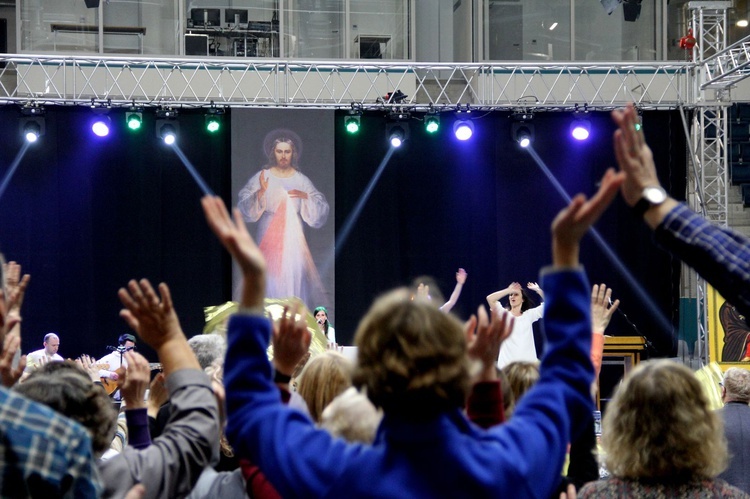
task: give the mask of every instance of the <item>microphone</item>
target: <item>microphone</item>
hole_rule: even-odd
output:
[[[323,325],[324,321],[324,319],[317,319],[317,323],[320,325]]]
[[[118,350],[118,347],[112,346],[108,346],[107,345],[106,350],[110,351],[114,351]]]

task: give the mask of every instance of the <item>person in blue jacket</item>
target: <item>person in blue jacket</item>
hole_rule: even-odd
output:
[[[615,197],[624,176],[608,170],[598,191],[590,201],[580,193],[552,222],[552,265],[541,272],[548,305],[544,321],[548,344],[540,366],[540,379],[518,405],[510,422],[483,431],[469,422],[461,411],[469,388],[470,364],[467,357],[466,335],[459,321],[424,300],[410,300],[407,290],[395,290],[376,301],[360,323],[355,339],[358,349],[358,365],[354,381],[385,414],[373,445],[348,444],[317,428],[304,415],[283,405],[273,384],[274,376],[266,352],[273,325],[263,315],[266,263],[236,210],[232,220],[221,198],[207,196],[201,200],[209,225],[243,270],[244,282],[239,313],[230,320],[225,371],[228,418],[226,434],[236,453],[255,462],[283,497],[515,497],[548,497],[558,485],[568,442],[577,435],[593,409],[590,388],[594,373],[590,357],[590,287],[578,259],[580,239]],[[273,333],[305,350],[311,338],[296,310],[284,314]],[[512,318],[503,313],[481,314],[476,334],[505,338],[512,327]],[[280,371],[292,369],[275,359]]]

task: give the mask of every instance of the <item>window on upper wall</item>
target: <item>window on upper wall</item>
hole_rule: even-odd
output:
[[[482,51],[484,60],[493,61],[642,61],[651,61],[660,59],[659,49],[662,30],[662,0],[643,1],[640,5],[640,11],[637,21],[625,21],[623,4],[617,5],[616,9],[609,15],[599,0],[482,0],[480,18],[484,33]],[[632,13],[628,5],[628,16]]]
[[[20,19],[20,51],[40,53],[48,52],[65,53],[136,54],[174,55],[179,53],[179,13],[176,6],[169,2],[137,2],[126,0],[68,0],[64,1],[46,0],[20,0],[18,4]]]

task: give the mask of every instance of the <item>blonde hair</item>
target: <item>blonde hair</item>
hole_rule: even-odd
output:
[[[354,386],[364,387],[368,397],[376,407],[382,407],[385,413],[397,413],[402,417],[414,420],[428,419],[446,410],[464,406],[470,384],[470,364],[462,325],[456,318],[442,312],[431,303],[421,300],[411,301],[408,290],[400,289],[387,294],[376,301],[362,320],[355,335],[355,343],[358,348],[358,360],[354,376]]]
[[[539,368],[539,362],[531,361],[514,361],[503,367],[501,371],[505,374],[512,393],[514,406],[518,404],[521,398],[538,380],[540,375]]]
[[[352,374],[353,366],[350,360],[337,352],[331,351],[326,351],[310,359],[307,363],[300,376],[297,391],[307,404],[311,416],[316,423],[320,422],[321,415],[326,406],[337,396],[352,385]]]
[[[630,479],[657,479],[678,482],[715,477],[727,467],[727,447],[721,418],[710,409],[700,383],[690,369],[673,361],[661,359],[641,363],[625,378],[607,407],[602,426],[603,431],[602,444],[606,454],[606,464],[611,473],[618,477]]]
[[[350,442],[373,443],[376,433],[382,417],[382,412],[378,411],[366,396],[357,391],[355,387],[349,387],[332,401],[324,410],[321,416],[320,426],[336,437],[341,437]]]

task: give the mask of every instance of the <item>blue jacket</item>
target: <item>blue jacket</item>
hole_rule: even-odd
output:
[[[543,276],[546,304],[545,328],[547,337],[547,350],[543,356],[539,381],[522,399],[508,423],[484,431],[467,421],[458,407],[426,423],[417,423],[385,416],[373,446],[348,444],[315,427],[305,416],[282,405],[278,392],[271,380],[272,370],[266,354],[271,327],[266,318],[237,315],[230,320],[225,371],[228,413],[227,438],[240,457],[248,457],[258,465],[283,497],[399,497],[472,497],[548,497],[559,482],[567,445],[571,438],[571,428],[576,435],[593,409],[590,388],[594,371],[590,359],[590,289],[583,270],[554,271]]]

